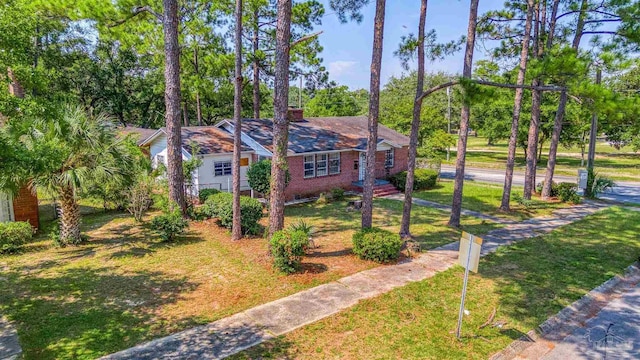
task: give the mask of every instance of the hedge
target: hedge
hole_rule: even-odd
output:
[[[438,172],[434,170],[428,169],[416,169],[414,173],[414,179],[413,190],[426,190],[435,187],[438,177]],[[391,176],[389,180],[397,189],[404,192],[406,183],[407,174],[406,170]]]
[[[367,228],[356,232],[353,236],[353,252],[362,259],[375,261],[382,263],[396,260],[399,256],[403,243],[399,235],[379,228]]]
[[[220,225],[231,230],[233,221],[233,194],[229,193],[219,193],[210,196],[205,202],[203,212],[208,217],[213,218],[217,218]],[[243,234],[256,235],[260,233],[261,228],[258,222],[263,216],[263,206],[258,200],[244,196],[240,196],[241,216],[241,228]]]
[[[33,237],[33,229],[28,222],[8,222],[4,223],[0,223],[0,253],[11,253],[19,250],[21,246],[28,242]]]

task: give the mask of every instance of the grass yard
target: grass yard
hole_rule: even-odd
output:
[[[267,242],[261,238],[231,241],[228,232],[209,221],[192,223],[188,233],[175,243],[161,242],[146,225],[136,224],[129,215],[116,212],[106,212],[84,205],[83,230],[91,237],[88,243],[78,247],[54,248],[44,231],[19,254],[0,257],[0,313],[15,322],[26,359],[91,359],[196,325],[213,321],[249,308],[378,265],[360,260],[351,254],[351,235],[360,223],[360,212],[346,212],[346,202],[324,204],[309,204],[286,208],[286,223],[302,218],[316,226],[318,230],[314,240],[317,248],[303,260],[303,272],[286,277],[274,271],[267,253]],[[430,208],[414,207],[412,229],[426,249],[457,240],[461,231],[446,227],[447,214]],[[399,227],[402,202],[390,200],[376,200],[374,224],[396,231]],[[473,218],[463,218],[465,230],[481,234],[499,226]]]
[[[463,189],[463,201],[462,205],[463,209],[472,210],[500,217],[516,220],[524,220],[533,217],[537,217],[551,214],[553,210],[567,206],[569,205],[558,202],[552,202],[534,201],[534,204],[526,207],[515,202],[512,197],[511,206],[511,212],[504,212],[499,209],[501,202],[503,189],[503,185],[490,183],[478,182],[466,180]],[[421,199],[437,202],[446,205],[450,206],[452,202],[453,190],[454,183],[453,180],[442,179],[434,189],[422,191],[414,192],[414,196]],[[517,193],[522,194],[522,187],[517,187],[513,186],[512,195]]]
[[[605,143],[599,142],[596,147],[596,171],[605,176],[622,181],[640,181],[640,153],[635,153],[628,147],[617,150]],[[490,146],[486,144],[486,139],[470,137],[466,157],[466,166],[485,168],[504,169],[506,165],[507,151],[507,145],[506,141]],[[577,176],[577,169],[581,168],[581,162],[579,149],[566,149],[561,147],[558,151],[558,156],[555,174]],[[522,149],[518,149],[516,159],[516,171],[524,171],[525,161],[525,156]],[[541,160],[538,166],[539,171],[546,169],[548,154],[548,144],[543,149]],[[453,154],[449,164],[455,164],[455,148]]]
[[[234,359],[276,358],[317,359],[486,359],[592,289],[624,269],[638,259],[640,248],[637,236],[640,231],[640,213],[617,208],[612,208],[538,238],[530,239],[508,247],[503,247],[480,261],[479,274],[470,275],[466,307],[471,313],[464,318],[462,341],[456,341],[455,334],[463,272],[458,266],[424,281],[413,283],[376,298],[362,301],[352,308],[237,355]],[[489,326],[479,330],[495,307],[497,313],[494,321],[507,322],[502,328]]]

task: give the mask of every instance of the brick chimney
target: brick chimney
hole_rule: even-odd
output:
[[[289,121],[292,122],[300,122],[304,120],[304,118],[303,109],[299,108],[290,108],[289,107],[287,116]]]

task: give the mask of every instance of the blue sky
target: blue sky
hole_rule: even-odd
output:
[[[319,39],[324,48],[322,55],[324,62],[330,73],[330,79],[354,89],[369,88],[370,70],[373,35],[373,20],[375,12],[374,0],[362,11],[364,18],[360,24],[353,22],[342,25],[329,7],[328,0],[321,0],[325,6],[326,12],[322,26],[317,29],[325,31]],[[400,75],[403,71],[400,62],[392,53],[397,49],[401,36],[417,32],[419,18],[420,0],[387,0],[381,77],[383,86],[390,77]],[[448,41],[458,39],[467,33],[469,0],[431,0],[428,5],[427,20],[427,29],[436,29],[440,41]],[[462,51],[444,60],[427,65],[427,71],[444,71],[450,73],[461,73],[463,65],[463,53]],[[504,0],[481,0],[479,13],[502,7]],[[483,59],[480,49],[476,48],[474,60]]]

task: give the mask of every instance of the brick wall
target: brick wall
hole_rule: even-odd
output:
[[[32,193],[28,187],[22,187],[16,196],[14,196],[13,204],[15,221],[27,221],[34,227],[39,227],[38,200],[36,195]]]
[[[291,156],[287,158],[291,180],[285,191],[285,196],[287,201],[292,200],[297,196],[306,197],[329,191],[334,188],[338,187],[348,190],[354,190],[352,183],[358,180],[358,175],[359,171],[357,165],[360,152],[352,151],[341,152],[341,169],[340,174],[309,178],[304,179],[303,155]],[[407,169],[408,147],[399,149],[395,149],[394,156],[394,166],[388,171],[384,168],[385,156],[384,150],[376,153],[376,178],[384,178],[388,175],[391,175]]]

